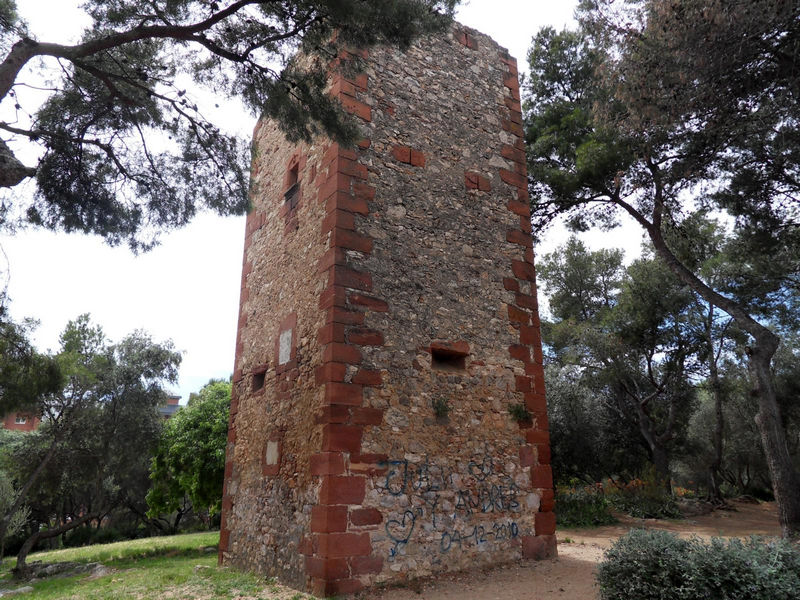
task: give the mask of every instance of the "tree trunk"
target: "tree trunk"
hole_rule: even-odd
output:
[[[666,448],[659,444],[655,444],[652,448],[653,461],[658,479],[657,483],[661,485],[669,492],[671,491],[671,479],[669,467],[669,457]]]
[[[36,169],[27,167],[16,158],[6,143],[0,139],[0,187],[13,187],[17,185],[26,178],[36,176]]]
[[[179,524],[183,516],[184,512],[182,509],[178,509],[177,512],[175,520],[172,526],[172,530],[173,534],[177,534],[178,530]]]
[[[637,409],[640,433],[645,440],[650,451],[659,482],[664,485],[668,492],[671,490],[670,481],[671,479],[669,467],[669,455],[666,446],[659,441],[659,437],[653,429],[652,422],[646,409],[642,402],[637,402]]]
[[[652,224],[629,205],[619,204],[645,228],[657,253],[678,278],[688,285],[708,302],[717,306],[731,316],[737,325],[754,339],[755,343],[749,350],[749,363],[753,378],[753,397],[758,401],[759,411],[756,421],[761,435],[763,448],[769,469],[783,536],[787,538],[800,538],[800,475],[793,465],[789,454],[785,428],[782,424],[773,386],[770,365],[773,356],[779,344],[779,337],[752,317],[744,306],[714,290],[683,264],[667,245],[661,230],[663,206],[663,199],[659,190],[655,198]]]
[[[56,437],[42,460],[19,491],[14,502],[4,515],[0,515],[0,540],[4,540],[12,517],[19,509],[23,504],[30,489],[37,480],[54,455],[58,441]],[[2,557],[2,553],[0,553],[0,558]]]
[[[756,344],[748,349],[749,364],[753,379],[753,394],[759,401],[759,411],[755,419],[761,434],[763,447],[771,478],[773,491],[778,508],[778,514],[783,537],[794,539],[800,538],[800,476],[794,466],[789,452],[786,436],[774,390],[770,368],[770,364],[777,347],[777,341],[771,338],[761,339],[756,338]]]
[[[725,503],[721,493],[720,482],[720,472],[722,464],[724,419],[722,397],[721,391],[719,387],[718,375],[715,366],[710,377],[715,407],[715,426],[713,434],[714,448],[715,453],[713,461],[709,466],[709,474],[708,491],[709,499],[712,503],[721,505]]]
[[[706,324],[706,334],[709,347],[708,358],[709,378],[715,409],[715,424],[713,433],[714,451],[714,459],[709,466],[708,481],[708,498],[710,502],[719,505],[725,504],[720,487],[720,472],[722,468],[724,420],[722,391],[720,385],[717,363],[717,356],[714,350],[713,329],[714,307],[712,303],[709,307],[708,318]]]
[[[94,515],[86,515],[79,519],[62,525],[59,527],[44,530],[40,529],[27,538],[20,549],[17,555],[17,562],[16,567],[12,570],[16,578],[20,579],[24,579],[29,571],[26,562],[27,557],[30,552],[40,540],[48,539],[59,536],[63,533],[82,525],[96,516]]]

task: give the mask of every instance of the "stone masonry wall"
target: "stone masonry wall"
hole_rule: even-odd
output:
[[[369,54],[365,73],[351,80],[336,76],[330,89],[361,122],[364,139],[354,151],[326,142],[295,147],[284,142],[275,126],[265,123],[256,130],[255,209],[248,220],[239,333],[220,551],[221,561],[273,575],[320,595],[350,593],[374,584],[527,557],[538,558],[555,553],[552,483],[516,62],[485,35],[456,26],[447,34],[424,40],[407,51],[376,49]],[[514,405],[525,406],[533,418],[520,424],[509,416]],[[296,178],[303,196],[296,207],[284,194]]]
[[[311,511],[317,496],[309,477],[311,454],[321,443],[321,432],[312,417],[322,401],[314,370],[321,363],[321,351],[315,339],[324,317],[317,304],[324,282],[317,272],[317,264],[328,246],[318,230],[326,212],[317,200],[318,175],[328,144],[291,146],[274,123],[261,121],[254,132],[255,156],[251,175],[253,182],[253,208],[247,219],[239,322],[220,543],[221,556],[237,566],[283,579],[298,587],[305,587],[305,564],[298,545],[310,528]],[[286,175],[296,168],[299,188],[295,206],[288,204],[284,196],[290,186]]]

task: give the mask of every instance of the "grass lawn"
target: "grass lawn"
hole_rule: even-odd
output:
[[[11,579],[10,570],[14,565],[14,558],[7,559],[0,569],[0,592],[27,584],[34,588],[32,592],[15,596],[21,600],[68,599],[72,600],[165,599],[310,600],[314,597],[279,585],[273,581],[225,568],[217,568],[217,553],[208,549],[217,547],[219,532],[210,532],[151,538],[36,553],[29,556],[28,562],[41,561],[45,563],[62,562],[102,563],[111,572],[98,577],[91,577],[89,573],[19,584]]]

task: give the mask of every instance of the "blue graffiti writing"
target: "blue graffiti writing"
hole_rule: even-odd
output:
[[[443,532],[440,541],[440,549],[442,553],[448,553],[455,544],[461,549],[464,545],[479,545],[491,540],[500,541],[509,540],[515,538],[519,535],[519,529],[517,523],[513,522],[506,523],[495,523],[490,526],[478,525],[474,526],[471,531],[460,531],[454,530]]]
[[[411,464],[406,460],[393,460],[382,464],[388,468],[384,484],[384,488],[389,494],[398,496],[410,491],[421,493],[442,491],[452,487],[452,479],[453,473],[440,465],[426,461],[417,465]]]
[[[487,522],[477,515],[519,513],[521,507],[519,499],[520,489],[512,477],[503,472],[496,461],[487,453],[472,458],[468,464],[446,466],[435,463],[426,458],[419,462],[404,460],[393,460],[382,463],[387,472],[378,488],[394,498],[404,496],[410,507],[385,523],[385,531],[392,545],[389,551],[389,560],[393,560],[409,542],[422,520],[426,520],[425,531],[441,531],[440,552],[448,552],[454,547],[461,548],[468,544],[477,546],[488,542],[497,543],[515,538],[520,534],[517,522]],[[484,521],[476,525],[475,520]]]
[[[438,492],[453,490],[456,495],[456,511],[468,516],[475,512],[484,513],[514,511],[520,507],[517,500],[518,486],[509,476],[494,473],[494,463],[490,456],[484,456],[480,462],[474,460],[469,463],[468,468],[472,481],[458,489],[454,484],[454,472],[445,467],[427,461],[417,464],[410,463],[406,460],[394,460],[382,464],[388,468],[383,487],[390,495],[397,496],[409,494],[421,496],[433,511],[437,502],[429,499]],[[487,478],[495,474],[499,483],[488,483]]]
[[[456,513],[463,512],[466,517],[475,512],[483,513],[516,511],[520,506],[517,500],[518,487],[509,477],[502,477],[503,483],[499,485],[482,483],[473,489],[460,490],[456,491]]]

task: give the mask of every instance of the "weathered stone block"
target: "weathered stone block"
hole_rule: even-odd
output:
[[[359,426],[330,423],[323,427],[323,438],[322,447],[323,451],[337,451],[358,452],[361,446],[361,441],[363,433],[363,427]]]
[[[532,467],[530,476],[531,482],[531,486],[534,488],[541,488],[548,489],[552,488],[552,472],[549,465],[537,465],[539,466]]]
[[[349,301],[351,305],[368,308],[366,309],[376,312],[388,312],[389,306],[386,301],[368,296],[354,293],[349,296]]]
[[[368,533],[331,533],[319,535],[319,552],[320,556],[333,558],[340,557],[348,557],[369,556],[371,552],[371,545],[370,538]]]
[[[377,557],[354,557],[350,559],[350,568],[353,576],[376,574],[382,571],[384,564],[383,558]]]
[[[537,535],[551,535],[555,533],[556,527],[556,516],[554,512],[540,512],[536,514],[535,525],[535,530]]]
[[[358,526],[376,525],[381,523],[383,519],[382,513],[376,508],[365,508],[361,509],[350,510],[350,521],[353,525]],[[382,563],[382,558],[380,562]]]
[[[365,493],[365,478],[357,476],[331,476],[323,478],[322,485],[319,495],[320,502],[324,504],[361,504],[364,499]]]
[[[549,558],[553,558],[557,556],[557,547],[555,535],[540,535],[538,536],[524,536],[522,541],[523,545],[523,557],[528,559],[541,560]]]
[[[341,452],[324,452],[311,456],[310,473],[313,475],[331,475],[344,473],[344,460]]]
[[[350,567],[346,558],[323,558],[308,556],[306,558],[306,571],[310,577],[319,578],[325,580],[331,580],[347,578],[350,574]]]
[[[348,521],[348,510],[346,506],[336,506],[320,505],[312,508],[311,521],[311,529],[312,533],[320,533],[343,532],[347,531]]]
[[[382,376],[380,371],[360,368],[353,377],[352,382],[358,384],[365,386],[380,386],[383,381]]]

